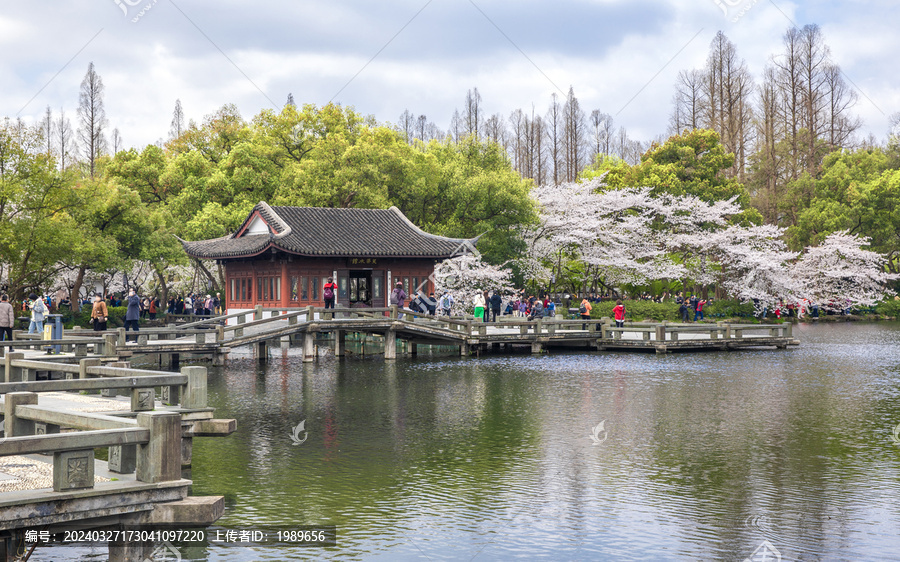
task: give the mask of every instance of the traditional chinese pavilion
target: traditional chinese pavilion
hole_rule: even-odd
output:
[[[252,308],[258,304],[268,307],[324,306],[323,286],[331,275],[337,284],[337,305],[352,307],[386,307],[393,284],[401,280],[407,293],[412,293],[419,286],[428,293],[434,290],[431,278],[436,263],[474,247],[475,240],[455,239],[429,234],[417,227],[398,209],[362,209],[287,207],[273,207],[261,201],[254,208],[236,233],[220,238],[193,242],[181,241],[186,252],[191,257],[217,261],[225,266],[225,301],[229,310]]]

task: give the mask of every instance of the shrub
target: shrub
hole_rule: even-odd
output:
[[[753,302],[741,303],[735,300],[721,300],[711,303],[704,307],[704,315],[710,318],[732,318],[736,317],[747,318],[755,317],[755,312]]]
[[[672,302],[657,303],[652,301],[632,300],[623,301],[626,311],[626,320],[634,322],[642,321],[646,319],[657,321],[667,320],[674,321],[679,320],[678,305]],[[614,301],[604,301],[599,303],[592,303],[593,307],[591,313],[591,318],[613,317],[613,308],[616,306]]]
[[[63,321],[65,326],[70,328],[76,325],[85,328],[92,329],[94,325],[90,322],[90,318],[92,307],[89,305],[84,305],[79,312],[75,313],[68,311],[63,311]],[[127,307],[107,307],[109,315],[107,326],[110,329],[124,326],[124,321],[127,310]]]
[[[900,317],[900,300],[892,299],[881,301],[875,308],[877,313],[881,315],[888,316],[896,318]]]

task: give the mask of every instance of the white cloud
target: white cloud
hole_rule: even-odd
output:
[[[280,107],[290,91],[298,103],[324,104],[350,81],[335,100],[392,123],[404,109],[423,114],[445,129],[470,88],[479,87],[487,113],[507,115],[516,108],[544,114],[555,84],[564,92],[572,85],[586,113],[597,108],[612,115],[625,107],[615,120],[637,138],[649,139],[665,131],[675,79],[679,70],[702,66],[712,38],[720,29],[734,42],[757,79],[770,56],[778,52],[789,21],[819,23],[842,70],[888,115],[900,104],[900,82],[893,57],[900,42],[892,27],[900,9],[886,0],[847,7],[847,2],[792,3],[746,0],[735,9],[750,8],[734,23],[713,0],[669,0],[662,2],[615,0],[566,0],[551,4],[534,0],[476,1],[484,15],[467,2],[429,4],[392,42],[388,42],[426,2],[422,0],[395,0],[375,4],[361,0],[336,3],[317,0],[252,4],[235,0],[185,3],[161,0],[135,25],[113,1],[76,0],[62,5],[6,0],[0,20],[0,44],[5,54],[0,63],[0,115],[13,117],[49,81],[21,115],[35,121],[47,105],[75,116],[79,84],[91,60],[106,84],[106,105],[111,127],[118,127],[128,145],[142,146],[166,136],[175,99],[180,97],[188,117],[199,120],[227,102],[236,104],[248,120],[271,102]],[[862,96],[857,108],[868,130],[883,138],[887,118]],[[358,76],[349,81],[381,48],[382,52]]]

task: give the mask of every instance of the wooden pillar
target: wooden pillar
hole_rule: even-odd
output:
[[[188,380],[181,398],[181,404],[182,408],[193,409],[207,408],[207,368],[199,366],[181,367],[181,374],[187,376]]]
[[[302,346],[303,350],[303,362],[314,362],[316,358],[315,339],[316,332],[307,331],[303,333],[303,342]]]
[[[656,325],[655,336],[656,341],[660,342],[664,342],[666,338],[666,325]]]
[[[20,419],[15,415],[17,405],[36,405],[38,402],[38,397],[36,393],[28,392],[13,392],[4,395],[4,403],[5,437],[10,437],[29,436],[34,435],[35,429],[34,422],[30,420]]]
[[[279,305],[284,308],[289,307],[290,295],[290,280],[288,274],[287,262],[282,260],[281,267],[281,273],[280,284],[281,284]]]
[[[396,359],[396,332],[393,330],[386,330],[384,338],[384,359],[389,360]]]
[[[111,357],[116,356],[117,352],[117,336],[112,334],[105,334],[104,337],[104,341],[102,355],[104,356]]]
[[[346,332],[343,330],[338,330],[333,332],[334,342],[334,353],[335,357],[343,357],[344,355],[346,344]]]
[[[261,341],[256,344],[257,346],[258,360],[262,361],[266,361],[268,356],[268,345],[266,341]]]
[[[21,369],[17,367],[12,367],[11,364],[12,361],[24,359],[25,356],[23,352],[8,352],[4,358],[5,364],[5,373],[4,382],[17,382],[22,380],[21,375]]]
[[[137,424],[150,430],[150,442],[138,446],[136,464],[136,479],[141,482],[154,483],[177,480],[181,477],[181,415],[173,412],[142,412],[137,414]]]

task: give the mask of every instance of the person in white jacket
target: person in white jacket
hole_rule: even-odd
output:
[[[479,291],[476,295],[474,299],[474,318],[484,320],[484,318],[486,303],[483,293]]]
[[[34,293],[30,293],[29,298],[30,302],[29,307],[31,311],[31,321],[29,327],[29,334],[37,333],[38,334],[42,334],[44,329],[43,325],[45,317],[44,316],[47,312],[47,308],[42,298],[40,298]]]

